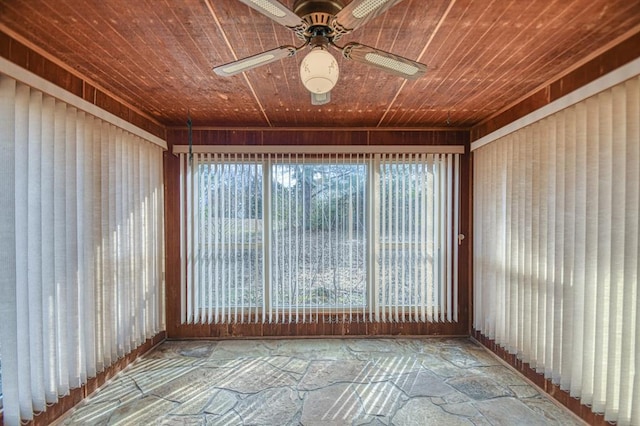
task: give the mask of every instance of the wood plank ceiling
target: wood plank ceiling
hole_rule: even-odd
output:
[[[430,68],[425,77],[415,81],[408,81],[339,57],[341,74],[329,105],[313,106],[298,76],[302,54],[227,79],[214,74],[211,67],[282,45],[300,44],[292,32],[235,0],[57,0],[0,0],[0,30],[69,68],[166,126],[184,126],[189,109],[195,125],[223,127],[399,128],[450,127],[467,128],[487,118],[615,42],[640,32],[640,1],[629,0],[407,0],[340,40],[341,45],[354,40],[422,62]],[[295,0],[282,0],[290,8]]]

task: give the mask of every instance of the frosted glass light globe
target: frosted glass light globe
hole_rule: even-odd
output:
[[[337,61],[331,54],[321,47],[314,47],[311,51],[302,61],[300,69],[300,75],[303,85],[312,93],[320,94],[329,92],[336,85],[339,75],[339,70]]]

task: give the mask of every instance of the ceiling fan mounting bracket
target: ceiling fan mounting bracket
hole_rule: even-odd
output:
[[[344,6],[342,0],[296,0],[292,11],[301,18],[308,26],[302,34],[304,38],[309,39],[319,35],[325,36],[330,39],[334,39],[334,31],[332,27],[332,23],[335,19],[335,15],[342,10]]]

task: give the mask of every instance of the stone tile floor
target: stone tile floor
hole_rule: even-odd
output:
[[[131,366],[60,421],[59,424],[126,425],[461,425],[572,425],[581,423],[568,412],[553,403],[481,347],[467,339],[344,339],[194,341],[166,342]]]

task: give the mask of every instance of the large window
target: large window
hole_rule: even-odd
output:
[[[459,163],[459,154],[410,153],[400,154],[334,154],[216,153],[181,153],[182,202],[182,319],[183,323],[290,322],[312,322],[329,316],[372,321],[457,321],[457,259]]]
[[[305,315],[307,310],[317,312],[321,309],[362,309],[366,304],[366,266],[365,262],[366,240],[365,202],[367,165],[360,159],[355,161],[351,158],[302,162],[300,158],[275,158],[271,167],[270,192],[271,218],[271,285],[272,306],[279,312]]]

